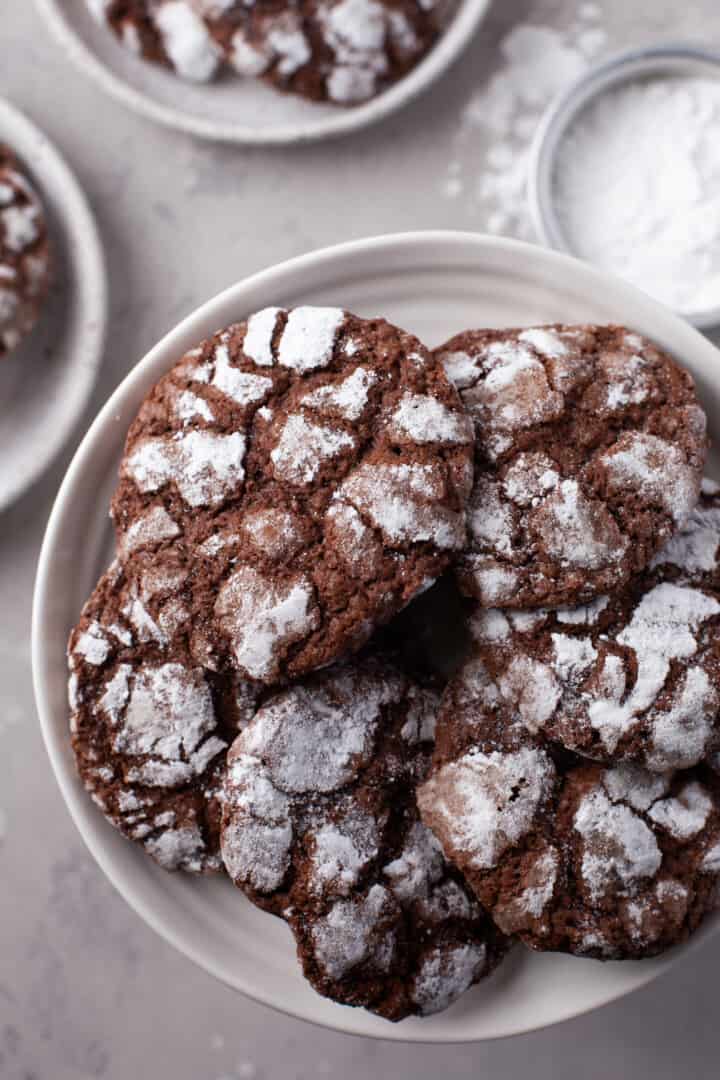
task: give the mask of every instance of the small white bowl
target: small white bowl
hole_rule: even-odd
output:
[[[112,544],[106,510],[127,428],[148,389],[187,350],[216,329],[267,305],[325,304],[344,306],[364,316],[380,314],[415,333],[431,347],[466,327],[522,325],[548,321],[622,322],[650,337],[681,360],[695,376],[716,437],[720,434],[720,354],[682,319],[624,283],[572,258],[518,242],[463,233],[419,232],[348,243],[286,262],[243,281],[204,305],[166,336],[130,373],[99,414],[68,469],[49,522],[38,567],[33,618],[33,662],[36,697],[47,749],[68,808],[93,856],[131,906],[168,941],[223,982],[274,1008],[340,1031],[386,1039],[442,1043],[481,1040],[539,1028],[593,1009],[651,981],[688,951],[678,947],[659,959],[608,964],[516,949],[496,974],[442,1014],[393,1025],[360,1009],[345,1008],[317,995],[301,977],[289,931],[282,921],[259,912],[225,880],[206,880],[162,871],[141,849],[119,836],[92,803],[75,774],[68,731],[65,642],[81,606],[109,558]],[[706,941],[720,924],[720,915],[709,919],[694,941]]]
[[[227,78],[207,84],[193,84],[160,67],[143,61],[124,48],[105,27],[98,25],[88,10],[86,0],[35,0],[45,21],[53,29],[67,54],[108,93],[132,109],[160,123],[205,139],[248,145],[283,145],[315,141],[356,131],[393,113],[431,85],[456,59],[473,36],[487,10],[490,0],[456,0],[456,8],[448,18],[446,28],[430,52],[403,78],[367,103],[347,108],[311,102],[273,90],[258,79]]]
[[[528,197],[531,215],[539,238],[546,246],[574,254],[560,223],[553,195],[553,180],[557,153],[563,139],[580,113],[594,100],[617,86],[633,81],[664,75],[690,75],[700,77],[720,78],[720,54],[691,44],[666,44],[627,51],[610,58],[591,68],[551,105],[538,127],[531,150],[528,183]],[[720,324],[720,307],[705,312],[677,312],[698,328],[708,329]]]
[[[37,480],[70,438],[85,409],[102,359],[107,315],[107,285],[105,263],[98,231],[85,195],[64,160],[43,133],[13,106],[0,98],[0,143],[6,143],[17,155],[33,181],[46,212],[53,260],[51,286],[35,328],[11,354],[0,360],[0,511],[6,508]]]

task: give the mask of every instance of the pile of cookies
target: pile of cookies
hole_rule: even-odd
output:
[[[253,78],[259,77],[276,88],[315,101],[325,101],[348,107],[372,98],[409,72],[431,48],[443,27],[439,0],[86,0],[93,14],[113,31],[119,40],[135,54],[172,70],[181,77],[192,82],[209,82],[222,72]]]
[[[45,215],[39,198],[26,172],[12,151],[6,146],[0,143],[0,361],[13,351],[36,324],[48,289],[50,273],[49,245]]]
[[[651,343],[620,327],[549,326],[519,331],[467,331],[435,351],[381,319],[362,319],[337,308],[266,308],[189,351],[150,391],[129,431],[112,506],[118,555],[87,602],[69,643],[72,742],[81,779],[108,819],[167,870],[226,873],[253,903],[290,924],[305,976],[321,994],[394,1020],[441,1011],[496,967],[516,938],[533,948],[606,958],[648,956],[688,936],[719,899],[720,862],[720,489],[701,478],[708,444],[691,377]],[[467,651],[448,684],[440,669],[444,639],[461,629]],[[454,578],[467,598],[440,610]]]

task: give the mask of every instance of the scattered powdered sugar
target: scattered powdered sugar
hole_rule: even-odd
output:
[[[658,871],[662,862],[662,855],[651,829],[632,809],[622,804],[613,804],[602,789],[596,788],[583,797],[576,811],[573,823],[575,829],[583,839],[583,851],[581,865],[582,878],[592,901],[600,901],[610,893],[631,894]]]
[[[284,581],[267,578],[250,566],[239,566],[220,589],[215,606],[215,615],[222,630],[226,633],[237,664],[248,677],[263,680],[272,677],[286,647],[310,634],[318,625],[319,615],[315,602],[314,590],[310,580],[302,575],[291,575]]]
[[[338,383],[322,386],[306,394],[301,400],[301,404],[312,408],[323,414],[337,413],[348,421],[356,421],[360,419],[368,402],[369,391],[378,379],[376,373],[364,367],[357,367],[351,374]]]
[[[275,475],[293,484],[307,484],[313,481],[324,462],[337,456],[347,449],[355,449],[356,439],[345,431],[317,425],[301,414],[292,414],[287,419],[275,447],[269,455],[274,467]]]
[[[220,434],[205,430],[192,430],[167,437],[148,438],[138,443],[122,465],[123,473],[131,478],[142,492],[157,492],[169,483],[174,483],[183,499],[191,507],[218,506],[227,498],[240,493],[245,475],[243,463],[246,449],[246,439],[243,433]]]
[[[623,493],[628,487],[639,495],[646,505],[659,504],[672,518],[677,526],[682,525],[694,507],[698,494],[695,470],[686,463],[684,456],[679,448],[654,435],[643,432],[625,432],[618,439],[612,448],[599,459],[606,468],[611,492]]]
[[[480,476],[475,484],[471,495],[469,509],[469,529],[472,537],[479,546],[486,547],[501,555],[511,556],[514,549],[515,520],[512,508],[502,499],[502,487],[498,482],[486,477]]]
[[[441,504],[446,489],[441,471],[434,465],[409,464],[389,465],[365,462],[340,485],[337,497],[353,504],[358,511],[365,514],[382,533],[389,544],[416,543],[430,540],[441,549],[460,550],[465,543],[465,524],[463,515],[449,510]]]
[[[471,751],[456,761],[445,765],[418,790],[418,803],[425,819],[436,834],[440,836],[462,865],[483,870],[494,867],[507,849],[519,842],[533,827],[538,813],[549,793],[555,778],[555,770],[551,760],[541,749],[523,748],[513,753]]]
[[[394,409],[389,421],[388,430],[391,437],[402,442],[408,439],[416,443],[461,444],[473,443],[474,431],[471,419],[459,411],[451,410],[434,397],[406,392]]]
[[[337,902],[324,917],[314,922],[311,932],[315,953],[315,960],[329,978],[339,979],[361,964],[369,964],[382,974],[390,969],[397,945],[397,931],[394,927],[398,920],[399,911],[388,890],[379,885],[373,885],[366,895]]]
[[[276,18],[269,19],[264,41],[265,48],[276,61],[276,70],[281,76],[288,78],[311,60],[312,54],[311,44],[303,30],[301,16],[296,12],[289,10]]]
[[[546,107],[578,77],[605,43],[605,32],[597,22],[599,10],[585,3],[566,13],[562,28],[556,29],[527,22],[517,24],[502,38],[497,49],[499,70],[473,92],[460,114],[441,191],[446,198],[463,200],[470,209],[480,214],[482,227],[490,232],[512,234],[524,239],[535,239],[527,207],[526,194],[530,144]],[[478,161],[477,148],[479,139],[488,143],[484,156]]]
[[[428,1016],[445,1010],[456,1000],[482,975],[486,964],[487,950],[485,945],[477,943],[449,945],[438,944],[423,956],[419,969],[413,983],[412,997],[422,1016]]]
[[[328,365],[332,358],[336,337],[345,320],[345,313],[339,308],[299,307],[290,311],[278,346],[277,361],[282,366],[290,368],[302,374]]]
[[[364,522],[353,506],[338,501],[331,504],[326,514],[325,523],[325,534],[326,544],[336,550],[349,570],[357,575],[369,575],[382,559],[382,546],[372,530]]]

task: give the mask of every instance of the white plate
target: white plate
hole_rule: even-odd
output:
[[[67,729],[65,646],[67,635],[111,550],[106,509],[125,433],[145,393],[182,353],[215,330],[266,305],[325,304],[345,306],[361,315],[383,315],[436,346],[452,333],[471,326],[512,325],[552,321],[620,321],[651,337],[685,363],[695,375],[711,420],[720,416],[720,353],[686,323],[631,287],[569,257],[513,241],[460,233],[430,232],[378,238],[338,246],[287,262],[244,281],[207,303],[162,340],[128,376],[103,409],[79,449],[63,483],[47,529],[36,584],[33,633],[33,657],[36,694],[46,744],[67,805],[92,854],[127,901],[163,937],[225,983],[285,1012],[346,1032],[389,1039],[442,1042],[472,1040],[509,1035],[548,1025],[604,1004],[652,980],[686,950],[680,947],[658,960],[606,964],[556,955],[537,956],[518,947],[497,973],[442,1015],[392,1025],[362,1010],[341,1007],[316,995],[300,976],[289,932],[283,923],[254,909],[228,882],[164,873],[140,850],[114,831],[87,797],[74,770]],[[702,940],[719,926],[715,917],[694,940]]]
[[[93,386],[102,354],[107,310],[107,290],[104,260],[96,225],[84,194],[73,174],[47,138],[16,109],[0,98],[0,140],[15,151],[31,177],[47,213],[52,248],[53,276],[51,288],[36,329],[10,354],[0,361],[0,511],[6,507],[36,480],[62,448],[81,417]]]
[[[87,9],[86,0],[37,0],[42,16],[55,31],[67,53],[109,93],[133,109],[161,123],[204,138],[250,145],[276,145],[311,141],[355,131],[390,114],[415,97],[447,69],[471,39],[491,0],[457,0],[457,7],[444,32],[428,55],[405,77],[368,103],[347,109],[311,102],[275,91],[258,80],[229,77],[199,86],[180,79],[173,73],[135,57],[116,40],[106,27],[98,25]]]

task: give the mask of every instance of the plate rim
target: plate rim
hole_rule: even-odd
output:
[[[430,51],[408,74],[370,101],[349,109],[338,109],[338,114],[321,119],[281,125],[271,132],[193,116],[182,110],[156,101],[152,96],[115,73],[83,40],[62,8],[62,0],[35,0],[37,6],[67,54],[79,69],[87,74],[110,96],[133,111],[162,125],[209,141],[248,146],[284,146],[316,142],[352,133],[379,121],[400,109],[426,90],[451,67],[469,44],[487,13],[492,0],[458,0],[458,7],[447,28]]]
[[[96,442],[119,415],[121,402],[140,393],[159,376],[154,367],[169,354],[183,350],[203,332],[198,325],[212,320],[214,311],[235,302],[241,315],[244,296],[278,283],[279,292],[291,281],[317,268],[329,270],[337,259],[347,264],[356,257],[442,246],[447,258],[454,248],[476,262],[486,253],[499,250],[519,259],[536,258],[627,297],[627,301],[668,321],[702,352],[717,363],[719,350],[680,317],[620,279],[572,257],[520,241],[462,231],[424,230],[371,237],[330,246],[270,266],[237,282],[198,307],[159,340],[128,373],[97,414],[67,469],[49,518],[39,558],[33,600],[32,625],[32,667],[36,703],[45,746],[65,804],[91,855],[126,902],[159,936],[223,984],[286,1015],[335,1031],[385,1040],[439,1045],[481,1042],[536,1031],[588,1013],[651,983],[720,929],[720,917],[709,923],[689,942],[655,959],[632,964],[638,977],[631,985],[609,988],[602,1001],[572,1007],[550,1020],[526,1021],[489,1033],[451,1034],[384,1023],[367,1013],[365,1025],[343,1021],[343,1009],[330,1019],[318,1019],[292,1003],[279,1004],[270,992],[229,976],[216,961],[163,922],[116,865],[106,846],[85,827],[84,818],[91,809],[62,748],[66,741],[55,729],[49,679],[51,651],[58,645],[43,634],[52,591],[52,562],[56,548],[61,544],[63,517]],[[356,1014],[363,1010],[346,1010]]]
[[[109,290],[106,261],[98,225],[86,194],[77,177],[53,141],[20,109],[4,97],[0,97],[0,139],[8,144],[28,170],[42,202],[44,181],[52,173],[59,197],[60,224],[68,239],[66,256],[81,278],[86,309],[80,312],[84,326],[82,351],[78,351],[72,362],[76,385],[74,399],[45,435],[31,464],[16,481],[0,491],[0,513],[8,509],[40,479],[69,441],[86,409],[97,379],[106,341],[109,312]],[[14,359],[11,354],[1,362],[12,364]],[[50,286],[64,288],[62,280]]]

